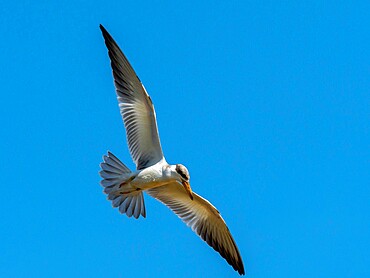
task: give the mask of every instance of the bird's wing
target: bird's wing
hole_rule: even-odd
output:
[[[154,107],[150,97],[143,86],[129,62],[114,40],[102,25],[99,26],[102,32],[111,62],[113,73],[115,87],[120,110],[126,130],[127,140],[129,148],[132,158],[136,165],[137,169],[142,169],[155,164],[163,158],[158,132]]]
[[[193,192],[194,200],[190,199],[187,193],[181,185],[177,183],[171,183],[171,184],[158,187],[146,191],[149,195],[157,199],[171,209],[179,218],[205,241],[215,250],[237,271],[242,275],[245,274],[244,267],[241,256],[234,240],[225,222],[218,211],[210,202]]]

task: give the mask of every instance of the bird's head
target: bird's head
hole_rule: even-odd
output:
[[[187,169],[184,165],[178,164],[175,165],[175,170],[176,172],[179,176],[182,184],[184,188],[188,194],[191,199],[193,200],[193,196],[191,187],[190,186],[190,177],[189,173]]]

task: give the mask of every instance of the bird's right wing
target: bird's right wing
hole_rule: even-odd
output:
[[[158,132],[154,107],[150,98],[129,62],[114,40],[101,24],[100,28],[102,32],[111,62],[119,107],[125,125],[129,149],[133,160],[139,170],[155,164],[163,158]]]
[[[149,195],[157,199],[171,209],[179,218],[205,241],[215,250],[237,271],[242,275],[245,275],[244,267],[241,256],[234,240],[225,222],[218,211],[210,202],[193,192],[194,199],[192,201],[183,187],[177,183],[171,183],[171,184],[158,187],[146,191]]]

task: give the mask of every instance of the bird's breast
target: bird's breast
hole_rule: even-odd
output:
[[[163,176],[161,172],[148,168],[149,169],[144,169],[139,172],[137,176],[132,182],[134,186],[143,190],[145,190],[163,185],[169,182],[168,177]]]

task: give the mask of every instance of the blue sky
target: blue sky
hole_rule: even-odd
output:
[[[190,171],[193,190],[211,201],[222,213],[239,247],[249,277],[365,277],[370,275],[369,195],[370,121],[370,6],[368,1],[285,1],[222,1],[187,1],[183,3],[168,1],[76,1],[3,1],[0,5],[0,62],[0,94],[2,127],[0,131],[0,182],[2,190],[0,197],[0,276],[5,277],[199,277],[238,277],[237,273],[215,252],[197,237],[167,208],[146,196],[147,218],[136,220],[120,215],[105,198],[100,187],[98,173],[102,155],[109,149],[133,169],[115,96],[108,56],[99,28],[103,24],[125,52],[152,98],[156,109],[161,142],[167,162],[185,164]]]

